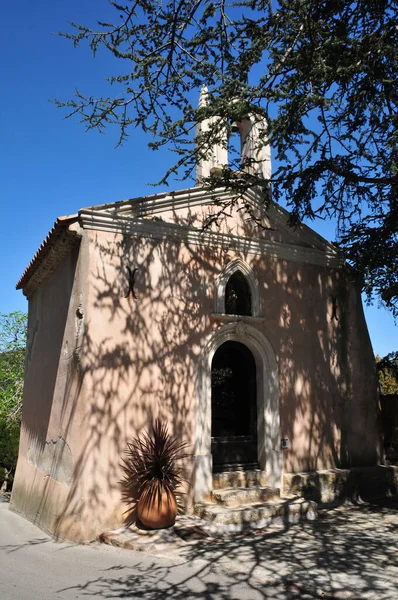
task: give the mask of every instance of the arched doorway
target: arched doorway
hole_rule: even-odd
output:
[[[269,341],[259,329],[241,321],[234,321],[218,327],[210,333],[199,356],[196,386],[196,395],[194,477],[194,494],[195,502],[202,502],[212,489],[213,481],[212,430],[212,393],[211,378],[213,359],[219,348],[225,343],[231,341],[242,343],[252,354],[255,360],[256,376],[256,390],[258,433],[257,455],[260,469],[266,471],[270,486],[280,487],[282,476],[282,452],[280,446],[280,422],[278,366],[275,353]]]
[[[226,341],[218,347],[213,357],[211,367],[211,450],[213,461],[213,472],[232,470],[239,468],[245,469],[258,468],[257,421],[257,397],[256,364],[253,354],[243,343],[236,341]]]

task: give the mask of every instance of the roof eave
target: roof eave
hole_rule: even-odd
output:
[[[58,217],[50,231],[36,252],[16,285],[17,290],[21,289],[24,290],[34,274],[37,270],[63,233],[69,234],[71,238],[75,238],[78,235],[76,231],[70,231],[69,226],[78,220],[78,215],[76,214]]]

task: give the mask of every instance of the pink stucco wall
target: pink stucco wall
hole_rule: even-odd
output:
[[[59,515],[67,502],[81,448],[81,432],[83,391],[78,377],[76,347],[78,340],[76,332],[75,314],[79,304],[78,291],[81,279],[81,261],[77,250],[68,256],[51,277],[44,282],[29,301],[28,332],[22,427],[18,461],[12,494],[11,507],[24,515],[47,531],[55,532]]]
[[[197,364],[201,350],[210,332],[226,322],[213,316],[215,279],[230,260],[239,255],[252,269],[259,282],[263,319],[251,321],[272,344],[279,366],[281,437],[289,439],[289,449],[283,452],[284,471],[300,471],[377,462],[378,449],[376,372],[359,293],[347,271],[188,244],[177,240],[152,240],[115,233],[84,230],[79,256],[71,255],[30,299],[29,318],[31,356],[25,381],[24,420],[19,459],[12,500],[14,508],[58,536],[78,540],[92,539],[102,531],[122,524],[124,508],[120,498],[121,460],[128,439],[147,427],[157,415],[166,420],[172,433],[188,441],[194,454]],[[39,464],[46,441],[62,439],[64,458],[56,455],[54,468],[62,471],[62,477],[36,467],[32,452]],[[124,297],[127,291],[126,266],[139,267],[136,284],[137,299]],[[187,490],[186,504],[192,503],[192,490]],[[187,461],[188,474],[192,473],[193,459]],[[332,296],[337,298],[337,311],[333,310]],[[70,467],[73,471],[69,480],[64,473]]]

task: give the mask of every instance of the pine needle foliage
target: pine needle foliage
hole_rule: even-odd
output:
[[[109,127],[118,127],[121,144],[137,126],[149,134],[152,150],[167,146],[175,153],[176,160],[159,183],[166,184],[177,174],[183,181],[191,176],[198,158],[205,157],[222,138],[220,126],[195,136],[195,125],[205,118],[215,117],[217,122],[230,128],[250,113],[265,116],[268,124],[267,138],[271,144],[275,169],[268,181],[258,181],[247,173],[232,145],[228,144],[229,166],[242,174],[242,178],[231,177],[228,169],[223,170],[221,183],[241,189],[257,185],[272,189],[272,200],[284,202],[291,212],[293,226],[300,220],[331,219],[337,223],[336,240],[350,263],[361,276],[362,286],[369,300],[376,297],[398,315],[398,33],[397,24],[398,4],[395,0],[241,0],[226,3],[222,0],[125,0],[123,4],[110,0],[113,22],[98,21],[95,27],[73,23],[69,32],[61,34],[77,46],[87,43],[99,61],[102,52],[107,52],[119,60],[123,72],[108,77],[109,95],[96,95],[93,90],[77,91],[72,100],[55,102],[78,117],[85,127],[103,132]],[[204,84],[209,88],[209,106],[197,107],[199,89]],[[264,203],[269,202],[269,194],[264,193]]]

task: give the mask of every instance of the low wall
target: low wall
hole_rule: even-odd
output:
[[[394,495],[398,494],[398,466],[374,466],[370,467],[358,467],[350,469],[339,469],[302,473],[284,473],[282,491],[283,496],[296,495],[324,504],[339,502],[345,499],[370,498]]]
[[[380,399],[381,407],[381,419],[383,434],[385,457],[387,464],[394,465],[398,465],[398,394],[390,394],[388,395],[381,395]]]

